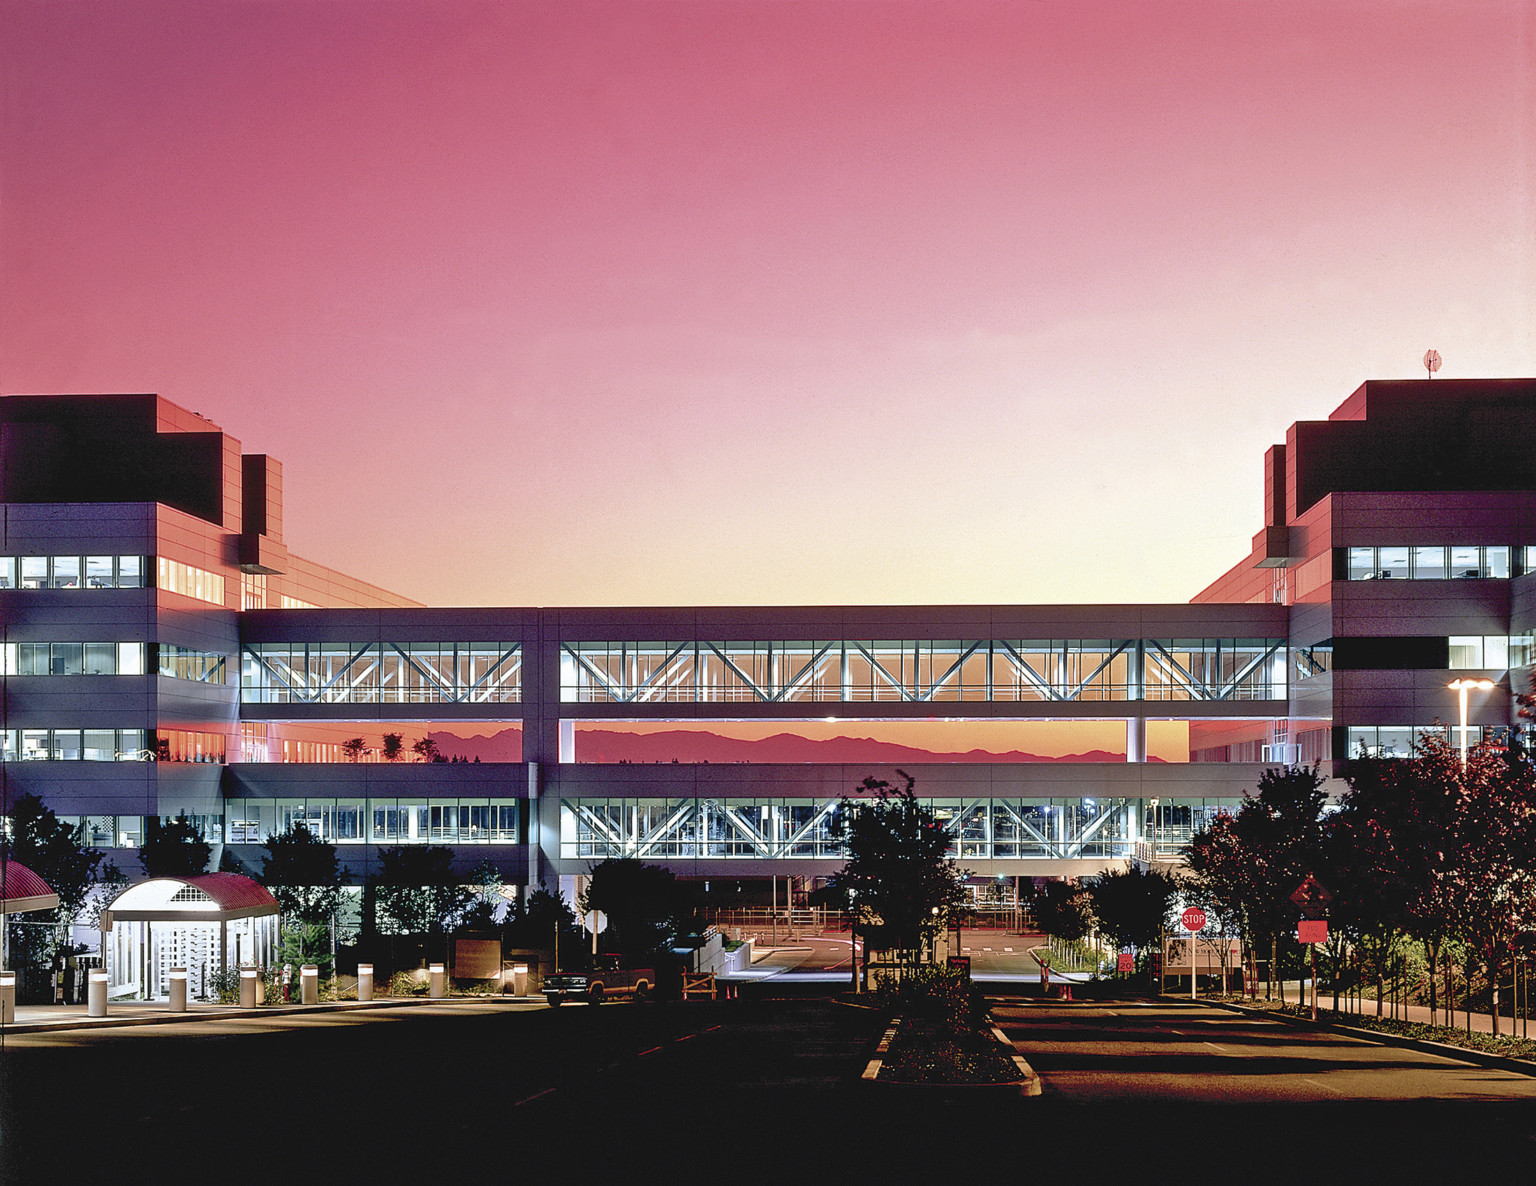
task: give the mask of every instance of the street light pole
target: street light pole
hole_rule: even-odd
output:
[[[1495,686],[1492,680],[1484,679],[1468,679],[1458,678],[1447,685],[1449,689],[1458,692],[1460,716],[1460,754],[1461,764],[1464,770],[1468,759],[1469,742],[1468,703],[1469,690],[1476,689],[1482,691],[1489,691]]]
[[[850,959],[852,982],[852,991],[856,996],[860,991],[858,960],[858,951],[856,933],[856,922],[857,916],[855,904],[856,891],[850,888],[848,895],[850,947]]]

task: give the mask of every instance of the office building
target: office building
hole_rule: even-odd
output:
[[[431,608],[287,552],[282,465],[155,395],[14,396],[0,400],[0,622],[3,626],[3,748],[8,797],[33,792],[129,871],[148,817],[189,814],[221,852],[258,871],[265,837],[300,822],[336,846],[350,881],[361,882],[389,845],[446,844],[462,874],[489,860],[509,885],[555,884],[610,856],[639,856],[688,877],[741,881],[788,875],[807,888],[841,864],[829,827],[841,797],[869,775],[894,781],[906,770],[949,829],[957,858],[980,879],[1081,875],[1130,858],[1175,858],[1193,830],[1237,803],[1269,765],[1319,762],[1331,778],[1354,753],[1406,754],[1415,731],[1455,722],[1457,674],[1495,681],[1469,704],[1474,740],[1513,726],[1536,620],[1536,384],[1529,380],[1366,382],[1325,421],[1297,423],[1265,457],[1264,518],[1250,554],[1187,604],[588,608]]]

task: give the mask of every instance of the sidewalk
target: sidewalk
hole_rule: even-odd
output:
[[[20,1005],[16,1007],[16,1020],[0,1027],[6,1033],[34,1033],[68,1029],[86,1029],[269,1017],[285,1015],[461,1003],[545,1004],[542,997],[519,997],[478,994],[433,999],[425,996],[391,997],[378,995],[370,1002],[334,1001],[311,1005],[277,1003],[250,1008],[213,1003],[189,1002],[186,1012],[172,1012],[167,1002],[135,1001],[109,1004],[106,1017],[88,1017],[86,1005]]]
[[[1445,1027],[1447,1015],[1442,1004],[1432,1019],[1428,1006],[1414,1005],[1404,1006],[1399,1002],[1395,1015],[1398,1020]],[[1348,1024],[1349,1018],[1357,1016],[1366,1019],[1377,1017],[1376,1002],[1368,997],[1357,1002],[1341,995],[1339,1002],[1340,1024]],[[1503,1036],[1525,1037],[1536,1032],[1536,1017],[1513,1018],[1502,1014],[1499,1020],[1499,1033]],[[1470,1016],[1470,1028],[1475,1032],[1492,1034],[1492,1014],[1484,1012],[1473,1012]],[[1286,982],[1286,1004],[1311,1006],[1310,992],[1303,1000],[1296,982]],[[1332,991],[1322,990],[1318,992],[1317,1003],[1320,1014],[1333,1008]],[[1468,1015],[1459,1009],[1454,1012],[1454,1028],[1465,1031],[1468,1027]],[[1394,1016],[1390,1001],[1383,999],[1379,1016],[1387,1020]],[[1265,1002],[1262,996],[1252,1000],[1232,998],[1233,1003],[1250,1004],[1262,1008]]]

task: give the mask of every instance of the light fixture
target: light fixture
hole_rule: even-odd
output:
[[[1495,686],[1493,681],[1486,679],[1468,679],[1458,678],[1447,685],[1449,689],[1458,692],[1459,700],[1461,738],[1459,747],[1462,766],[1466,767],[1469,746],[1468,695],[1470,690],[1489,691]]]

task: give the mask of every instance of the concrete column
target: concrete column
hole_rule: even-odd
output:
[[[372,1001],[374,993],[374,969],[372,964],[360,964],[358,966],[357,997],[358,1001]]]
[[[105,970],[89,970],[87,987],[88,1017],[105,1017],[107,1013],[108,974]]]
[[[1147,761],[1147,722],[1145,717],[1134,717],[1127,720],[1127,763],[1143,763]]]
[[[0,1023],[14,1023],[16,1019],[15,1015],[16,1001],[16,973],[12,971],[0,972]]]
[[[173,1012],[186,1012],[188,1007],[188,973],[186,968],[171,968],[168,973],[169,985],[169,1010]]]
[[[524,964],[518,964],[513,966],[511,978],[512,995],[522,997],[528,995],[528,966]]]
[[[254,1008],[258,1006],[260,986],[259,971],[253,967],[241,967],[239,975],[240,979],[239,988],[239,1003],[241,1008]]]
[[[440,963],[429,964],[429,998],[434,999],[443,999],[446,995],[446,974],[445,965]]]
[[[540,764],[536,761],[528,761],[527,768],[526,835],[525,840],[528,864],[527,880],[524,892],[525,898],[542,885],[542,869],[540,859],[541,829],[540,810],[540,789],[541,777]]]
[[[301,1003],[307,1005],[318,1004],[318,967],[314,965],[302,965],[300,970],[301,984]]]

